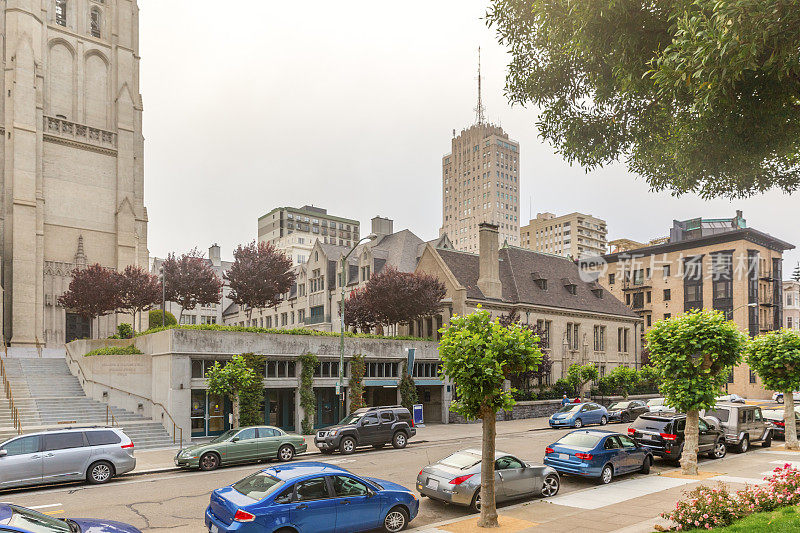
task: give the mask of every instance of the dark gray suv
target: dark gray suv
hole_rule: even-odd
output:
[[[85,480],[93,484],[107,483],[112,477],[134,470],[136,463],[133,453],[134,444],[119,428],[92,427],[88,428],[72,428],[27,434],[12,438],[0,444],[0,488]]]
[[[401,406],[381,406],[364,408],[356,410],[338,424],[334,426],[318,431],[315,437],[315,444],[323,454],[331,454],[337,449],[343,454],[352,454],[357,447],[371,445],[377,449],[381,448],[390,442],[394,448],[404,448],[410,438],[416,434],[416,430],[413,426],[413,421],[409,410]]]

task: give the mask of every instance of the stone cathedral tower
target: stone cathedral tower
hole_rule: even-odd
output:
[[[0,208],[3,302],[3,332],[5,341],[17,346],[44,345],[55,348],[76,337],[113,334],[118,318],[106,317],[89,323],[59,306],[57,299],[68,287],[71,269],[95,263],[119,269],[132,264],[148,268],[147,212],[144,206],[142,100],[139,91],[139,61],[138,10],[136,0],[0,0],[2,48],[3,97],[0,101],[3,164],[0,168],[3,201]]]

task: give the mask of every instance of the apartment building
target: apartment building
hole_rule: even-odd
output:
[[[800,281],[792,279],[783,282],[784,306],[784,327],[791,330],[800,331]]]
[[[350,247],[360,239],[360,223],[356,220],[329,215],[326,209],[307,205],[300,208],[284,207],[275,208],[258,219],[258,242],[270,242],[279,249],[284,251],[291,258],[294,265],[299,265],[306,262],[317,239],[324,244],[346,247]]]
[[[585,271],[597,277],[599,283],[643,318],[645,332],[657,321],[670,318],[692,309],[713,309],[723,311],[745,332],[752,336],[783,327],[782,256],[784,251],[794,249],[793,245],[747,226],[740,210],[735,217],[728,219],[695,219],[673,222],[668,242],[605,255],[601,258],[584,260],[581,264]],[[730,392],[753,398],[767,398],[770,393],[764,390],[757,377],[745,363],[735,369],[729,383]]]
[[[521,228],[521,246],[530,250],[578,259],[605,254],[607,250],[607,226],[604,220],[585,214],[575,212],[567,215],[557,216],[552,213],[538,213],[535,219],[530,220],[529,224]]]

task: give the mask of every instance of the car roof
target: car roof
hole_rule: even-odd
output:
[[[613,435],[621,435],[621,433],[612,431],[596,429],[586,429],[584,430],[576,430],[569,433],[569,434],[578,433],[583,433],[597,436],[602,437]]]
[[[480,449],[476,449],[472,448],[474,449],[469,449],[459,450],[453,453],[467,453],[475,455],[482,458],[482,452]],[[502,457],[508,456],[517,457],[513,454],[497,450],[495,452],[495,459]]]
[[[262,470],[264,472],[274,476],[283,481],[291,481],[319,475],[325,475],[345,473],[350,474],[346,469],[326,463],[318,462],[298,462],[296,463],[276,465]]]
[[[677,418],[684,418],[687,416],[683,413],[673,412],[651,412],[640,415],[639,418],[652,419],[662,419],[669,420]]]
[[[719,407],[735,409],[748,408],[754,408],[757,406],[749,406],[745,404],[732,403],[728,402],[719,402],[713,407],[716,408],[721,408]]]

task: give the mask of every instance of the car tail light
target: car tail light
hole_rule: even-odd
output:
[[[547,454],[549,454],[554,453],[554,449],[550,448],[551,447],[546,447],[545,452]]]
[[[592,454],[582,453],[576,453],[575,456],[576,458],[588,461],[590,461],[594,458]]]
[[[132,441],[131,443],[127,444],[121,445],[121,448],[126,449],[130,449],[134,448],[134,445]]]
[[[460,476],[453,479],[453,480],[449,481],[449,484],[454,485],[459,485],[474,475],[475,474],[470,474],[468,475]]]
[[[665,440],[669,441],[673,441],[677,440],[677,435],[674,434],[660,433],[660,437]]]
[[[774,422],[775,425],[781,427],[785,427],[785,423],[783,422],[779,422],[778,421]]]
[[[421,476],[423,474],[424,470],[424,468],[419,472],[418,476]]]
[[[627,430],[628,435],[635,435],[636,431],[635,428],[629,427]]]
[[[233,518],[234,521],[243,522],[251,522],[255,520],[255,515],[240,509],[237,510]]]

